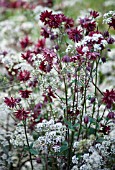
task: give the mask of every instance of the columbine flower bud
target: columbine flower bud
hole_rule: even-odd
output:
[[[115,113],[113,112],[109,112],[107,116],[107,118],[112,119],[114,119],[115,117]]]
[[[90,99],[91,103],[91,104],[95,102],[95,98],[93,97]]]
[[[104,57],[101,58],[101,59],[104,64],[106,62],[106,58]]]
[[[86,116],[84,118],[84,123],[87,124],[88,124],[89,120],[89,118],[90,117]]]
[[[64,57],[63,55],[62,61],[66,63],[70,62],[70,57],[66,55]]]
[[[36,161],[38,164],[41,163],[41,158],[37,157],[36,160]]]

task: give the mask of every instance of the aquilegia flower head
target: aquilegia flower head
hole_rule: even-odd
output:
[[[67,33],[70,39],[71,39],[75,42],[77,42],[81,40],[83,36],[82,34],[82,30],[81,30],[76,27],[77,28],[73,28],[69,29]]]
[[[89,18],[85,17],[85,18],[79,20],[81,21],[79,21],[83,29],[85,28],[87,32],[94,31],[96,27],[96,22],[93,20]]]
[[[112,91],[106,90],[107,91],[103,93],[104,95],[102,99],[103,103],[105,103],[107,107],[107,108],[111,108],[112,105],[115,101],[115,90],[114,89],[110,90]]]
[[[5,104],[11,108],[14,108],[18,102],[17,99],[16,99],[12,97],[11,98],[5,97],[5,98],[4,102],[7,103]]]
[[[40,18],[41,21],[44,22],[45,25],[49,23],[50,20],[52,15],[52,11],[48,12],[46,9],[46,11],[41,13]]]
[[[95,18],[97,18],[99,15],[100,14],[96,11],[90,11],[90,15]]]
[[[114,119],[115,117],[115,113],[111,111],[111,112],[108,113],[107,118],[110,119]]]
[[[14,113],[16,118],[19,120],[26,120],[24,119],[28,118],[30,112],[28,111],[23,110],[25,109],[20,109],[18,110]]]
[[[24,37],[20,42],[21,48],[24,49],[28,46],[31,45],[32,45],[32,43],[29,39],[28,36]]]
[[[27,90],[20,90],[20,94],[22,98],[29,98],[29,96],[32,92],[33,91]]]
[[[20,71],[17,77],[17,79],[24,82],[30,79],[30,72],[26,70],[22,70],[24,71]]]
[[[28,62],[28,63],[32,65],[34,60],[33,59],[33,52],[29,50],[27,50],[25,54],[21,54],[21,57]]]

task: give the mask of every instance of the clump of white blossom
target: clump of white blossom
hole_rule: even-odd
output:
[[[37,126],[37,127],[36,131],[40,134],[44,134],[45,135],[40,135],[36,141],[35,140],[34,147],[42,151],[46,151],[47,153],[48,146],[51,146],[52,148],[55,152],[59,152],[60,150],[59,142],[61,144],[64,140],[65,142],[66,126],[64,125],[60,122],[54,123],[56,122],[52,119],[48,121],[47,120],[43,120],[42,123],[38,123]]]
[[[21,146],[19,147],[27,146],[27,141],[25,133],[25,130],[23,126],[19,124],[16,126],[15,132],[14,130],[14,134],[13,132],[10,137],[10,141],[13,145],[15,147]],[[29,143],[30,144],[33,142],[33,138],[28,132],[27,135]]]
[[[115,146],[115,138],[113,136],[109,136],[105,135],[103,141],[101,143],[92,144],[96,142],[92,141],[94,142],[91,144],[90,140],[86,140],[87,142],[84,142],[84,144],[88,145],[83,147],[88,150],[87,151],[85,154],[82,149],[82,152],[81,150],[81,144],[80,146],[81,141],[79,142],[75,142],[73,146],[75,150],[76,148],[77,150],[77,152],[75,152],[76,154],[81,152],[82,153],[83,153],[79,159],[75,154],[72,158],[72,162],[74,165],[71,170],[93,170],[91,169],[97,170],[111,170],[112,167],[113,169],[114,164]],[[90,144],[86,144],[89,141]],[[90,138],[94,139],[92,137]],[[89,146],[89,150],[88,148]],[[80,165],[81,163],[81,167]],[[104,166],[104,169],[103,168]]]
[[[109,12],[104,14],[103,17],[103,23],[109,24],[112,20],[112,17],[115,17],[115,11],[109,11]]]

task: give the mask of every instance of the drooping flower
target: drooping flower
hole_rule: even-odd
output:
[[[21,90],[19,91],[22,98],[29,98],[29,95],[33,92],[29,90]]]
[[[17,99],[16,99],[12,97],[11,98],[5,97],[5,98],[4,102],[7,103],[5,104],[11,108],[14,108],[15,107],[17,103]]]
[[[64,55],[66,56],[63,56],[62,61],[66,63],[70,62],[70,57],[68,55]]]
[[[105,135],[109,134],[110,130],[110,126],[107,126],[103,124],[101,124],[101,128],[103,128],[99,131],[101,132],[105,134]]]
[[[28,118],[30,112],[28,111],[23,110],[25,109],[20,109],[18,110],[14,113],[15,117],[19,120],[26,120],[24,119]]]
[[[51,71],[52,67],[52,63],[50,61],[50,63],[45,60],[40,63],[39,68],[41,71],[46,72],[46,73]]]
[[[30,79],[30,72],[26,70],[22,70],[24,71],[20,71],[17,77],[17,79],[24,82]]]
[[[115,101],[115,91],[113,88],[112,90],[108,91],[110,90],[105,90],[107,91],[103,93],[104,95],[102,99],[103,103],[105,103],[107,107],[107,108],[111,108],[112,105]]]
[[[67,33],[70,39],[71,39],[75,42],[77,42],[81,40],[83,36],[82,34],[82,30],[81,30],[76,27],[77,28],[73,28],[69,29]]]
[[[111,22],[107,24],[111,27],[113,27],[114,31],[115,29],[115,15],[111,18]]]
[[[32,45],[32,43],[29,39],[28,36],[24,37],[20,42],[21,48],[24,49],[28,46],[31,45]]]
[[[95,11],[90,11],[90,15],[94,17],[95,18],[99,16],[99,13],[98,12],[94,10]]]
[[[42,27],[41,30],[41,35],[45,38],[49,38],[49,37],[51,33],[51,31],[46,27]]]
[[[113,112],[109,112],[107,116],[108,119],[114,119],[115,117],[115,113]]]
[[[88,124],[89,120],[89,118],[90,117],[86,116],[84,118],[84,123],[87,124]]]
[[[87,32],[87,33],[95,30],[96,26],[96,22],[93,20],[87,17],[83,18],[81,18],[79,22],[80,22],[80,26],[81,25],[83,29],[85,28]]]
[[[51,102],[52,102],[52,98],[56,98],[56,97],[53,92],[51,87],[48,87],[46,95],[45,92],[43,95],[44,99],[44,103]]]
[[[44,49],[43,50],[43,55],[44,57],[43,62],[42,60],[39,66],[39,69],[47,73],[48,72],[50,72],[53,67],[53,60],[56,56],[56,52],[55,54],[54,50],[46,48]]]
[[[37,119],[41,112],[41,110],[43,106],[43,104],[41,103],[39,103],[35,105],[34,110],[34,114],[31,116],[35,119]]]
[[[33,59],[33,52],[32,52],[29,50],[27,50],[25,54],[21,54],[21,57],[27,61],[28,63],[32,65],[34,60]]]
[[[39,39],[37,43],[36,45],[35,43],[35,54],[41,53],[45,46],[45,42],[46,42],[45,38],[41,38],[43,39]]]

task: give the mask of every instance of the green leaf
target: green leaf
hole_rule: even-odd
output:
[[[96,124],[96,120],[94,118],[90,117],[89,120],[91,124]]]
[[[64,142],[60,149],[60,151],[61,153],[68,150],[68,143],[66,142]]]
[[[65,124],[69,126],[67,127],[72,131],[74,131],[75,130],[71,122],[70,122],[65,119],[64,120]]]
[[[91,134],[95,134],[95,128],[90,127],[88,130],[88,134],[91,135]]]
[[[30,153],[34,155],[37,155],[39,153],[34,149],[30,149]]]

